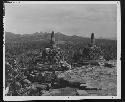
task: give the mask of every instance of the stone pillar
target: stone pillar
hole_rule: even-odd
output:
[[[57,46],[55,44],[55,36],[54,31],[52,31],[51,38],[51,46],[53,47]]]
[[[95,44],[94,32],[93,34],[92,32],[91,37],[91,46],[93,47]]]

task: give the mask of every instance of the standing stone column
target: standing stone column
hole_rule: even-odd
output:
[[[56,45],[55,40],[55,36],[54,31],[52,31],[51,36],[51,42],[50,42],[53,49]]]
[[[92,32],[91,37],[91,46],[93,47],[95,44],[94,32],[93,34]]]

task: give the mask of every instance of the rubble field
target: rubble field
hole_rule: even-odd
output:
[[[42,71],[44,72],[40,71],[36,70],[36,69],[32,71],[26,75],[24,73],[24,76],[21,75],[21,78],[25,77],[24,78],[22,81],[18,82],[18,81],[14,84],[11,83],[11,85],[9,88],[9,92],[5,95],[12,96],[16,96],[14,95],[21,96],[116,96],[117,94],[117,69],[115,66],[111,68],[110,67],[98,66],[91,65],[87,65],[85,66],[79,67],[75,67],[69,70],[65,71]],[[20,79],[19,77],[18,79]],[[15,94],[12,94],[13,93]]]
[[[36,54],[29,52],[25,54],[18,55],[18,58],[17,56],[9,57],[11,56],[6,56],[5,71],[5,95],[8,96],[116,96],[117,94],[117,67],[116,60],[112,61],[107,61],[103,58],[103,54],[101,48],[95,45],[94,34],[92,33],[91,37],[91,41],[87,48],[84,48],[83,54],[77,55],[73,54],[71,58],[66,57],[69,56],[63,50],[56,46],[54,34],[54,31],[52,31],[50,43],[50,47],[48,47]],[[83,56],[79,59],[78,56]]]
[[[63,73],[58,74],[59,79],[60,78],[64,78],[62,79],[66,80],[71,83],[76,83],[74,82],[80,83],[80,87],[79,84],[76,90],[76,93],[79,95],[96,96],[116,96],[117,94],[117,72],[116,67],[108,68],[109,67],[99,66],[82,66],[84,67],[79,67]]]

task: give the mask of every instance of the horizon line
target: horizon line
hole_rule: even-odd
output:
[[[31,35],[36,33],[40,33],[38,34],[42,33],[46,34],[44,33],[50,34],[53,30],[50,32],[45,32],[47,31],[43,32],[41,31],[37,32],[37,31],[32,33],[22,33],[24,34],[18,33],[14,33],[10,31],[4,31],[6,34],[6,32],[15,34],[16,35],[28,35],[32,34]],[[89,38],[89,36],[83,36],[76,34],[72,35],[68,35],[61,32],[54,32],[56,35],[56,33],[60,33],[67,36],[75,36],[85,38]],[[97,39],[102,39],[113,40],[117,40],[117,38],[113,37],[115,38],[111,38],[99,37],[94,38]],[[91,32],[90,35],[91,37],[91,34],[94,32]],[[94,34],[96,35],[95,32]],[[89,35],[89,34],[88,33],[88,35]]]

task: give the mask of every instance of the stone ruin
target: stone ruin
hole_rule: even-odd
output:
[[[57,73],[59,73],[67,71],[68,74],[68,69],[70,73],[71,66],[64,60],[64,52],[60,48],[56,46],[55,37],[54,31],[52,31],[50,43],[50,46],[44,49],[42,52],[40,57],[41,57],[40,61],[37,61],[37,64],[35,68],[33,69],[27,69],[24,71],[22,71],[19,67],[19,71],[16,63],[15,63],[13,74],[18,74],[14,78],[12,83],[8,82],[9,84],[7,85],[6,92],[7,90],[6,95],[11,96],[41,96],[46,94],[47,91],[48,93],[50,89],[58,89],[63,88],[66,90],[70,89],[71,91],[69,92],[72,92],[71,87],[72,88],[74,89],[78,88],[80,92],[81,91],[82,91],[82,95],[85,89],[90,90],[97,90],[97,88],[93,88],[89,87],[88,89],[88,85],[84,85],[86,84],[86,82],[82,83],[76,81],[75,79],[71,80],[70,79],[72,78],[70,78],[66,80],[65,77],[67,77],[64,73],[60,74]],[[86,47],[83,53],[85,54],[83,57],[84,59],[82,63],[85,64],[86,62],[90,64],[94,64],[98,63],[99,65],[103,65],[104,58],[103,57],[102,50],[98,47],[96,46],[95,42],[94,33],[92,33],[90,43],[87,48]],[[58,74],[62,77],[59,78]],[[70,87],[70,88],[66,88],[67,86]],[[64,75],[64,79],[62,76]],[[72,77],[74,76],[72,75],[71,75]],[[47,94],[50,95],[50,93]],[[8,63],[7,65],[9,65]]]
[[[27,78],[34,83],[34,82],[38,82],[43,84],[44,83],[49,83],[46,85],[51,84],[53,86],[54,83],[58,81],[59,81],[57,77],[58,72],[63,72],[68,70],[71,69],[71,65],[67,63],[64,59],[64,54],[63,50],[62,50],[58,47],[56,46],[55,37],[54,31],[52,31],[51,36],[50,44],[49,47],[45,48],[41,53],[40,59],[41,60],[37,61],[37,64],[35,68],[33,69],[28,70],[28,76]]]
[[[41,69],[45,69],[42,67],[46,67],[46,70],[60,71],[63,70],[61,71],[68,70],[71,68],[71,64],[70,66],[64,59],[64,54],[63,50],[56,46],[55,37],[54,31],[52,31],[51,35],[50,46],[46,48],[43,50],[41,56],[42,54],[41,58],[41,62],[39,64],[38,62],[39,69],[41,66]]]
[[[35,59],[37,63],[34,66],[36,67],[27,68],[23,70],[19,68],[18,67],[16,63],[13,65],[15,65],[14,69],[15,68],[12,73],[16,73],[17,75],[17,77],[14,77],[13,81],[5,84],[7,84],[6,92],[6,95],[11,96],[20,96],[39,95],[43,94],[43,91],[46,91],[53,88],[54,87],[59,86],[59,88],[61,84],[60,83],[59,85],[60,81],[57,76],[58,72],[63,72],[70,69],[71,67],[64,59],[64,52],[60,48],[56,46],[55,37],[54,31],[52,31],[50,43],[50,46],[44,49],[38,58],[39,59]]]
[[[105,58],[104,60],[103,56],[103,52],[101,48],[97,46],[96,47],[95,40],[94,33],[91,34],[90,44],[88,44],[88,47],[84,49],[83,54],[83,59],[84,59],[82,63],[85,64],[89,64],[100,65],[104,65]]]

